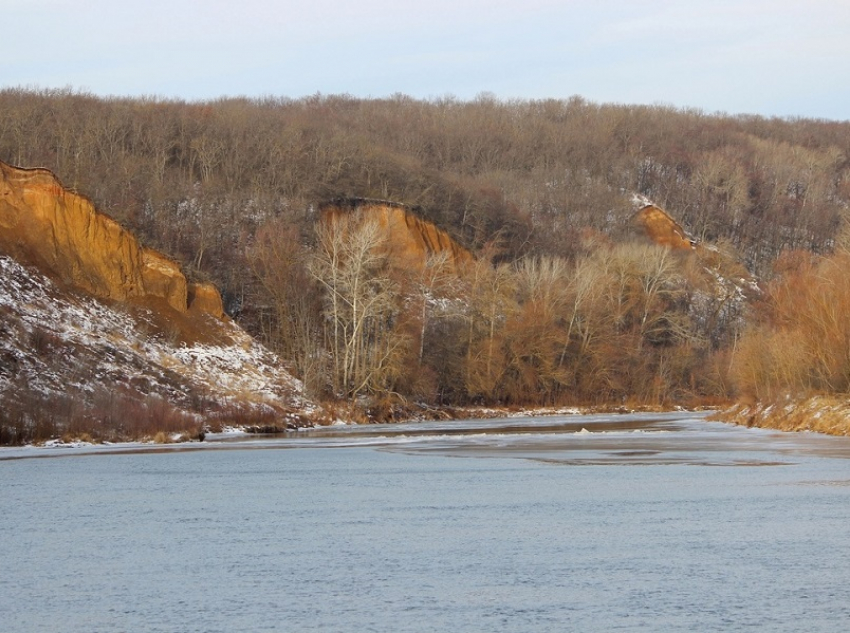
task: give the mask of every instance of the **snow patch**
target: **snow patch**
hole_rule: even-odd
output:
[[[224,404],[235,401],[311,414],[317,408],[303,396],[303,384],[281,369],[281,359],[255,341],[233,322],[220,324],[233,343],[229,345],[199,345],[176,347],[160,335],[145,335],[145,315],[136,317],[84,295],[62,292],[46,277],[6,256],[0,256],[0,361],[0,396],[12,394],[22,385],[32,392],[48,397],[60,397],[71,392],[92,394],[99,390],[108,393],[121,385],[128,385],[152,397],[171,401],[187,398],[178,385],[189,384],[203,392],[209,400]]]

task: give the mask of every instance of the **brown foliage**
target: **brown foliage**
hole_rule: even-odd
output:
[[[769,392],[801,381],[805,388],[844,389],[847,384],[841,314],[830,307],[832,284],[844,288],[840,274],[820,265],[794,278],[782,270],[788,286],[771,290],[765,325],[783,333],[760,332],[762,346],[736,340],[741,316],[730,295],[715,300],[711,282],[695,264],[683,283],[671,270],[685,267],[653,254],[604,245],[628,231],[632,192],[642,193],[673,213],[692,234],[705,241],[723,240],[740,253],[750,270],[767,274],[782,251],[828,252],[850,193],[850,123],[721,116],[657,106],[596,105],[580,99],[501,102],[485,96],[468,103],[449,98],[421,101],[402,96],[367,101],[347,96],[315,96],[302,99],[224,99],[200,103],[153,99],[104,99],[76,91],[0,90],[0,161],[48,167],[151,245],[180,260],[193,275],[211,279],[223,289],[225,309],[290,360],[313,391],[392,392],[438,400],[581,401],[630,397],[659,400],[694,393],[728,393],[731,375],[754,376],[755,383],[740,378],[741,389],[753,390],[765,371]],[[420,208],[424,217],[476,252],[498,236],[503,249],[465,277],[467,303],[434,300],[435,290],[390,270],[377,275],[392,297],[376,315],[358,323],[368,329],[348,351],[358,359],[347,374],[380,366],[368,381],[347,381],[344,346],[321,317],[321,296],[306,268],[308,238],[319,202],[340,196],[389,199]],[[527,291],[528,277],[515,262],[541,260],[545,255],[567,263],[558,301]],[[783,350],[804,330],[824,344],[805,344],[799,358],[781,360]],[[599,235],[592,245],[582,235]]]
[[[162,398],[151,395],[145,396],[123,387],[107,390],[101,388],[90,394],[71,389],[61,395],[37,392],[20,385],[11,393],[5,394],[3,410],[0,414],[0,444],[15,444],[36,443],[61,437],[66,440],[86,438],[94,442],[140,440],[150,439],[160,433],[170,436],[175,434],[196,437],[203,425],[202,418],[194,413],[177,407]]]
[[[734,368],[738,386],[742,394],[760,400],[770,400],[786,394],[794,396],[816,393],[847,393],[850,389],[850,311],[850,278],[846,272],[850,263],[850,253],[842,250],[830,257],[817,260],[807,255],[790,255],[781,260],[780,275],[769,285],[761,310],[761,322],[753,327],[741,341],[734,358]]]

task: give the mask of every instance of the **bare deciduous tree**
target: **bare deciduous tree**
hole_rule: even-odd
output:
[[[399,307],[397,288],[391,277],[383,230],[377,222],[357,210],[349,213],[331,214],[317,224],[318,245],[309,270],[324,290],[330,347],[332,358],[334,388],[337,393],[349,396],[389,389],[394,375],[400,371],[397,362],[406,342],[396,326]]]

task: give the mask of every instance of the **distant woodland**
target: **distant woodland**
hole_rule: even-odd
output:
[[[377,408],[395,403],[449,404],[690,403],[850,390],[850,255],[844,222],[850,200],[850,122],[720,115],[660,106],[599,105],[582,100],[501,101],[485,94],[472,101],[356,98],[318,95],[302,98],[231,98],[205,102],[97,97],[71,90],[0,90],[0,159],[24,167],[44,166],[152,246],[180,260],[189,275],[218,284],[230,315],[282,356],[317,398],[362,399]],[[321,225],[317,211],[324,201],[355,196],[406,204],[475,254],[475,260],[458,272],[437,257],[415,272],[395,264],[368,217]],[[710,250],[683,254],[628,238],[634,193],[656,202]]]

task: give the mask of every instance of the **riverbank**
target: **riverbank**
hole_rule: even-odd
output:
[[[566,415],[657,413],[716,410],[717,406],[706,406],[688,407],[652,404],[612,404],[557,406],[437,406],[432,406],[416,403],[396,403],[385,405],[362,407],[348,403],[334,405],[325,403],[323,407],[323,417],[312,419],[316,426],[323,426],[341,424],[388,424],[417,422],[497,419],[516,417],[540,417]]]
[[[814,396],[803,399],[788,398],[776,403],[740,404],[711,416],[709,419],[746,426],[796,432],[807,431],[839,436],[850,436],[850,400],[834,396]]]
[[[17,448],[46,448],[50,449],[81,448],[100,446],[124,449],[131,447],[146,447],[152,449],[162,445],[209,443],[243,437],[276,435],[328,426],[351,426],[385,424],[400,424],[413,422],[478,420],[531,417],[572,416],[600,414],[611,414],[658,413],[688,410],[681,407],[665,407],[654,405],[608,405],[556,407],[487,407],[483,406],[453,407],[429,407],[418,405],[395,406],[382,411],[376,416],[374,411],[346,405],[324,407],[323,415],[310,418],[291,415],[274,422],[261,424],[225,425],[218,423],[202,426],[200,431],[171,433],[159,432],[152,436],[135,439],[129,438],[122,441],[105,441],[85,433],[75,435],[69,434],[41,442],[28,443]]]

